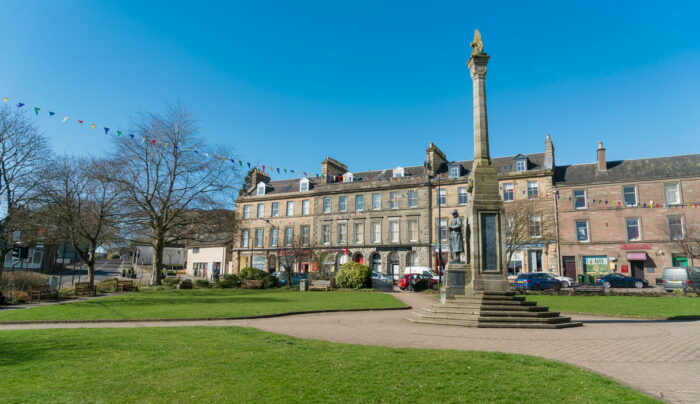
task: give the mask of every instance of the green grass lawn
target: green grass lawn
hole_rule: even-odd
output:
[[[300,339],[239,327],[180,327],[172,328],[96,329],[73,329],[0,331],[0,395],[3,403],[121,403],[126,402],[159,403],[247,403],[313,402],[400,403],[651,403],[656,401],[602,376],[566,364],[528,356],[481,352],[406,349],[340,344]]]
[[[576,313],[582,313],[637,316],[648,317],[700,317],[700,297],[649,297],[627,296],[565,296],[543,295],[527,295],[527,300],[535,301],[542,306],[547,306],[553,311]]]
[[[194,318],[211,318],[253,316],[298,311],[350,309],[389,308],[406,307],[403,303],[390,295],[370,292],[302,292],[283,289],[259,290],[225,289],[194,289],[192,290],[169,290],[133,293],[85,301],[26,309],[0,311],[0,321],[72,320],[113,319]]]

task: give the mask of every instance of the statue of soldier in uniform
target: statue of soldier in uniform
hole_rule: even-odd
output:
[[[463,224],[462,219],[460,218],[457,210],[453,210],[452,213],[453,218],[449,224],[449,238],[451,257],[451,262],[463,262],[460,257],[460,255],[464,250],[464,244],[462,232]]]

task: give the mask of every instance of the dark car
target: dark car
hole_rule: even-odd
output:
[[[558,280],[552,275],[548,273],[538,272],[533,272],[531,273],[520,273],[514,281],[514,285],[516,289],[531,290],[545,290],[550,289],[559,290],[562,286],[562,282]]]
[[[406,274],[398,280],[398,285],[401,290],[409,289],[410,284],[413,278],[414,289],[419,290],[428,288],[435,289],[438,285],[438,281],[434,279],[430,276],[419,274]]]
[[[291,275],[291,286],[298,286],[301,280],[302,279],[306,279],[306,274],[302,273],[293,272]],[[285,286],[287,282],[287,273],[284,271],[275,271],[272,275],[278,277],[280,286]]]
[[[596,278],[596,283],[606,288],[614,287],[629,288],[642,288],[648,286],[648,281],[643,279],[626,276],[618,273],[613,273]]]

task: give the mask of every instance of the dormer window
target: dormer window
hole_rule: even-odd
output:
[[[398,167],[394,169],[393,170],[393,177],[397,178],[398,177],[404,177],[405,173],[404,169],[402,167]]]
[[[343,175],[343,182],[353,182],[354,178],[353,174],[348,172]]]
[[[309,180],[305,178],[304,178],[300,180],[299,186],[299,190],[300,192],[304,192],[309,191]]]
[[[453,163],[449,165],[449,178],[457,178],[461,176],[461,166],[457,163]]]
[[[527,171],[528,167],[528,161],[527,157],[522,155],[519,155],[514,158],[515,162],[515,171]]]
[[[260,182],[257,186],[257,191],[256,195],[258,196],[262,196],[265,195],[266,191],[266,185],[264,182]]]

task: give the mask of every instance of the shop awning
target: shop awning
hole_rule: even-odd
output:
[[[627,256],[627,260],[630,261],[646,261],[647,259],[647,253],[645,252],[631,252],[626,254]]]

